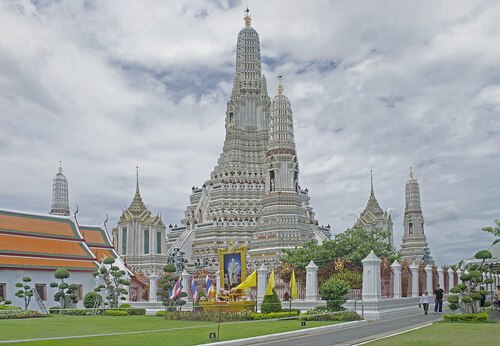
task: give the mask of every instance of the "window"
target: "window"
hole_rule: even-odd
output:
[[[42,301],[46,301],[47,300],[46,295],[46,284],[35,284],[35,288]]]
[[[149,254],[149,229],[145,229],[144,232],[144,254]]]
[[[5,300],[7,300],[6,293],[6,284],[4,283],[0,283],[0,297],[4,299]]]
[[[163,253],[162,252],[162,234],[161,232],[157,232],[156,235],[156,252],[159,254]]]
[[[80,301],[83,299],[83,285],[81,284],[76,284],[77,288],[75,292],[77,300]]]
[[[122,230],[122,249],[121,253],[122,255],[126,255],[127,254],[126,249],[127,251],[127,229],[125,226]]]

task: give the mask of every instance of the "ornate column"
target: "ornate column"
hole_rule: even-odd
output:
[[[460,279],[461,275],[462,275],[462,271],[460,269],[456,269],[458,270],[456,271],[458,280],[457,283],[458,284],[462,283]]]
[[[264,265],[266,264],[262,264],[257,270],[257,301],[262,301],[263,298],[267,287],[267,280],[268,268]]]
[[[154,302],[158,301],[157,292],[157,285],[159,277],[158,275],[154,274],[153,274],[149,276],[149,300],[150,302]]]
[[[216,291],[217,293],[220,292],[221,287],[220,276],[220,270],[217,270],[216,273]]]
[[[426,289],[429,293],[433,292],[434,288],[432,286],[432,268],[429,264],[425,267],[426,277]]]
[[[438,278],[438,282],[440,286],[443,290],[445,289],[444,278],[444,272],[443,268],[439,267],[437,268]]]
[[[190,274],[184,269],[182,273],[181,272],[182,282],[182,292],[186,292],[188,295],[189,297],[189,292],[190,288],[189,281]]]
[[[306,300],[310,301],[313,300],[317,300],[318,285],[318,281],[317,276],[318,267],[313,261],[309,261],[311,262],[306,267]]]
[[[419,268],[414,262],[410,265],[410,269],[412,273],[412,297],[418,297],[419,289]]]
[[[449,285],[449,290],[450,290],[455,287],[454,282],[454,273],[453,269],[449,268],[448,269]]]
[[[380,268],[381,260],[371,251],[366,258],[362,260],[363,268],[362,300],[381,300],[381,279]]]
[[[395,260],[391,266],[393,270],[394,275],[393,280],[393,290],[394,298],[401,298],[401,286],[402,288],[401,281],[401,266],[397,260]]]

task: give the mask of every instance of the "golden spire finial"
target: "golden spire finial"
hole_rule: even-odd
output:
[[[281,74],[279,77],[278,75],[278,86],[277,91],[278,89],[278,94],[280,95],[282,94],[284,89],[282,84],[281,82],[282,78]]]
[[[248,6],[247,9],[243,12],[245,12],[245,18],[244,16],[245,24],[248,28],[251,24],[251,16],[249,15],[249,11]]]
[[[58,169],[59,173],[62,173],[63,170],[62,165],[62,161],[59,161],[60,165]]]

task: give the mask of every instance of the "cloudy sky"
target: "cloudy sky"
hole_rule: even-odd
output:
[[[330,224],[335,234],[353,225],[369,198],[370,170],[374,172],[375,194],[382,208],[392,210],[395,244],[401,243],[405,185],[411,165],[419,181],[428,242],[438,264],[453,264],[490,244],[494,238],[480,230],[500,217],[500,48],[499,1],[208,1],[78,1],[7,1],[0,1],[0,208],[47,213],[50,209],[52,181],[61,159],[69,183],[71,210],[78,204],[80,222],[101,225],[107,212],[113,226],[124,208],[130,204],[135,190],[135,166],[139,165],[141,196],[153,213],[161,212],[165,224],[179,224],[193,185],[201,186],[210,174],[222,150],[224,135],[224,115],[234,76],[236,36],[243,25],[243,10],[249,5],[253,26],[260,33],[263,68],[271,97],[276,94],[276,76],[282,74],[286,93],[292,103],[302,187],[307,187],[319,224]]]

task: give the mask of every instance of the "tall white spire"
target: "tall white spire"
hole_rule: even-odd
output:
[[[410,169],[409,178],[406,184],[404,220],[403,219],[404,233],[400,252],[402,258],[417,263],[421,262],[424,254],[424,250],[428,245],[426,241],[426,237],[424,231],[424,219],[421,207],[419,184],[414,175],[413,169],[411,166]]]
[[[62,172],[62,163],[63,162],[59,161],[60,165],[59,164],[58,172],[53,179],[53,186],[52,203],[51,207],[50,214],[55,215],[69,216],[70,213],[69,208],[68,183],[66,178]]]

